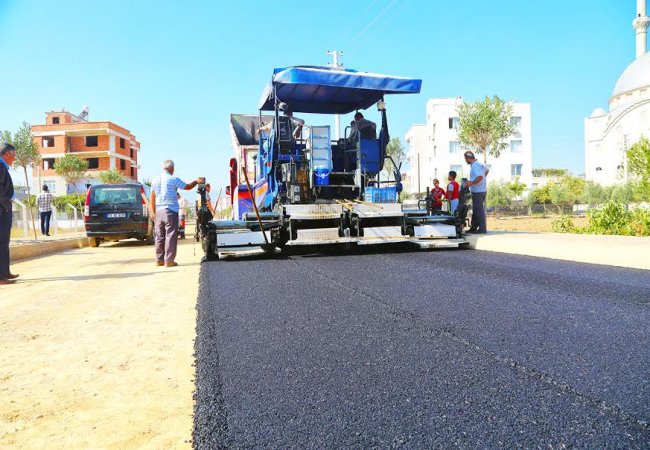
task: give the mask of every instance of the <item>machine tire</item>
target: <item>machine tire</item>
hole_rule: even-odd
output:
[[[152,245],[155,243],[153,234],[149,234],[151,235],[146,235],[144,239],[146,245]]]
[[[207,235],[202,237],[202,248],[203,248],[206,260],[211,261],[215,261],[219,259],[217,253],[215,252],[216,248],[216,236],[210,233]]]
[[[101,239],[99,238],[89,238],[89,243],[91,247],[99,247],[100,243],[101,243]]]
[[[215,251],[215,244],[213,243],[209,243],[208,246],[207,250],[205,253],[206,260],[211,261],[216,261],[219,259],[218,255]]]

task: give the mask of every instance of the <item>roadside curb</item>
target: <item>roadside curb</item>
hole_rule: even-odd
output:
[[[476,250],[488,251],[594,264],[646,270],[650,270],[650,261],[647,257],[650,247],[650,238],[621,236],[587,235],[550,233],[514,232],[491,232],[485,236],[469,235],[465,237],[469,242],[469,248]]]
[[[63,239],[52,241],[10,246],[10,261],[14,262],[21,260],[45,255],[57,252],[71,249],[87,247],[89,244],[88,238],[84,237]]]

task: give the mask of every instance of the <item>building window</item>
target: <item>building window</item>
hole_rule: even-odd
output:
[[[134,152],[133,148],[130,148],[130,158],[133,159],[134,159]]]
[[[43,183],[42,184],[48,187],[49,192],[55,192],[56,188],[56,186],[55,181],[51,180],[47,180],[49,181],[43,181]]]
[[[512,164],[511,167],[511,176],[515,177],[516,176],[521,176],[522,174],[522,164]]]
[[[98,145],[98,136],[86,136],[85,141],[87,147],[97,147]]]
[[[57,117],[53,117],[52,119],[52,123],[54,124],[58,124],[60,123],[60,119],[57,115]]]
[[[131,177],[134,178],[135,176],[135,169],[132,167],[131,166],[130,171]]]
[[[120,148],[124,149],[125,147],[125,140],[124,138],[120,138],[119,140],[119,144]]]
[[[517,116],[514,116],[510,118],[510,123],[514,128],[516,133],[520,131],[522,118]]]
[[[448,170],[456,172],[457,176],[461,176],[462,172],[462,165],[450,165],[450,169]]]
[[[42,166],[43,170],[53,170],[55,166],[55,159],[53,158],[46,158],[42,160]]]
[[[596,167],[596,169],[594,170],[598,171],[602,171],[602,167]]]
[[[448,121],[449,125],[449,129],[458,129],[459,125],[459,118],[457,117],[450,117]]]
[[[433,153],[434,158],[437,157],[437,146],[435,145],[434,144]]]
[[[98,169],[99,167],[99,158],[89,158],[87,159],[88,165],[88,169]]]
[[[456,153],[460,151],[460,142],[458,141],[450,141],[449,144],[449,153]]]
[[[522,151],[522,141],[520,140],[512,140],[510,146],[511,152],[516,153],[521,153]]]
[[[120,169],[122,170],[126,170],[126,161],[124,159],[120,159]]]
[[[54,136],[44,136],[42,139],[42,145],[44,148],[53,147],[54,147],[55,143],[55,139]]]

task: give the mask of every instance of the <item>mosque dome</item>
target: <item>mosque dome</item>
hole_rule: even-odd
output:
[[[594,109],[590,116],[591,117],[599,117],[607,115],[606,111],[602,108],[599,107],[599,108]]]
[[[615,86],[612,96],[612,98],[628,92],[634,91],[644,87],[650,86],[650,52],[647,52],[638,58],[628,66],[619,78]]]

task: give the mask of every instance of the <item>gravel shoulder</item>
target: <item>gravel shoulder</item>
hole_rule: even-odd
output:
[[[190,239],[180,244],[177,268],[154,267],[154,247],[131,241],[69,251],[40,258],[22,261],[12,266],[13,271],[21,274],[20,283],[0,288],[0,447],[24,449],[47,448],[191,448],[193,365],[197,288],[200,256],[194,256]]]
[[[560,217],[558,216],[545,216],[541,217],[533,216],[522,216],[518,217],[488,217],[488,230],[497,231],[530,232],[553,232],[552,223]],[[586,217],[573,217],[573,223],[578,227],[583,227],[587,225],[588,221]]]

